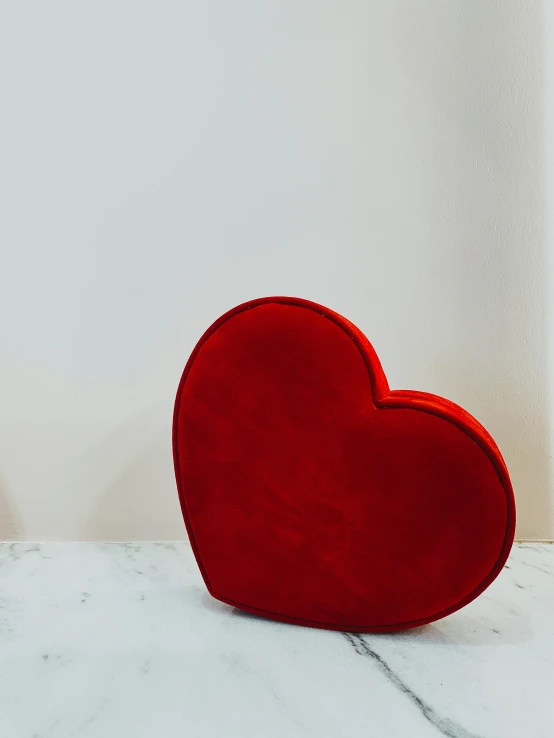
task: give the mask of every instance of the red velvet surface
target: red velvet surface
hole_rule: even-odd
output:
[[[501,571],[513,541],[515,518],[514,500],[506,467],[492,439],[474,418],[453,403],[429,394],[406,391],[391,392],[375,352],[363,334],[348,321],[324,307],[296,298],[272,297],[241,305],[223,316],[202,337],[186,365],[176,400],[174,422],[174,460],[181,504],[189,536],[207,588],[215,598],[248,611],[292,623],[359,632],[398,630],[428,623],[457,610],[479,595]]]

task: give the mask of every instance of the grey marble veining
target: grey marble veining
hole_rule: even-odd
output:
[[[144,737],[245,738],[354,738],[359,735],[380,738],[507,738],[525,736],[552,738],[554,729],[554,546],[527,544],[516,546],[502,574],[478,600],[446,619],[416,630],[384,635],[352,635],[303,628],[256,618],[214,601],[205,590],[187,543],[42,544],[0,543],[0,738],[140,738]]]

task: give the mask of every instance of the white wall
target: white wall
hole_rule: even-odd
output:
[[[376,345],[392,385],[445,394],[475,414],[497,438],[511,470],[519,504],[519,537],[544,538],[554,535],[553,500],[549,495],[547,289],[545,230],[544,22],[541,2],[516,1],[220,0],[106,0],[85,3],[0,0],[0,538],[176,538],[184,535],[173,478],[170,431],[173,398],[183,365],[201,332],[222,312],[245,299],[273,293],[300,295],[328,305],[353,319]]]

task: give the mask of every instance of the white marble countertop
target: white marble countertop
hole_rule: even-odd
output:
[[[359,735],[380,738],[430,738],[442,735],[454,738],[554,737],[554,546],[517,545],[504,572],[480,598],[461,611],[432,625],[398,634],[354,636],[281,624],[244,614],[212,599],[206,592],[187,543],[126,544],[0,543],[0,738],[206,738],[354,738]]]

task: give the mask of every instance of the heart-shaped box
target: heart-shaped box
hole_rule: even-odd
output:
[[[218,319],[201,338],[184,369],[175,404],[173,439],[176,477],[183,514],[193,550],[208,590],[217,599],[250,612],[291,623],[353,632],[392,631],[423,625],[454,612],[478,596],[502,570],[514,538],[515,506],[508,472],[498,448],[483,427],[459,406],[432,394],[390,390],[376,354],[368,340],[354,325],[329,309],[299,298],[267,297],[240,305]]]

